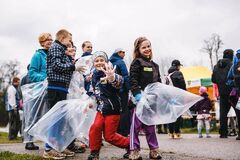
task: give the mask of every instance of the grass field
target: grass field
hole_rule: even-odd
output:
[[[7,152],[0,152],[0,159],[3,160],[42,160],[45,159],[39,156],[30,155],[26,154],[16,154],[11,152],[5,151]]]
[[[19,137],[18,136],[16,140],[8,140],[8,133],[0,132],[0,144],[9,143],[22,143],[22,139]]]

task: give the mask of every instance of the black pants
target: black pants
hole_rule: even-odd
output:
[[[124,136],[128,136],[130,132],[130,120],[131,115],[130,111],[128,107],[128,92],[123,92],[121,93],[120,94],[121,102],[121,106],[122,110],[120,114],[120,120],[118,129],[118,133]]]
[[[16,139],[17,137],[18,132],[20,131],[21,127],[20,117],[18,109],[17,110],[13,110],[9,111],[9,134],[8,136],[9,140]]]
[[[219,131],[220,135],[227,136],[228,134],[228,119],[227,115],[231,107],[231,105],[229,101],[229,96],[220,96],[220,127]],[[238,123],[238,130],[240,130],[240,110],[234,108],[235,110]]]
[[[169,131],[171,134],[176,133],[180,133],[180,127],[182,122],[182,118],[181,117],[177,118],[177,120],[175,122],[168,124],[169,127]]]

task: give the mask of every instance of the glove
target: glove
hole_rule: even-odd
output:
[[[134,96],[135,101],[138,103],[140,100],[142,96],[141,92],[140,94],[139,92],[138,94]]]

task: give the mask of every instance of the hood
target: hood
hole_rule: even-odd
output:
[[[171,66],[168,71],[168,75],[169,74],[175,71],[179,71],[178,70],[176,66]]]
[[[227,58],[222,58],[224,59],[219,60],[217,64],[218,67],[221,68],[225,68],[231,61],[231,60]]]
[[[92,55],[91,52],[84,52],[81,57],[89,56]]]
[[[111,57],[110,58],[110,62],[113,62],[111,63],[118,61],[118,60],[122,60],[122,59],[117,53],[113,53]]]

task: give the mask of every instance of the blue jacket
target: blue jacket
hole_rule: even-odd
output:
[[[118,115],[120,114],[120,110],[121,104],[119,94],[119,88],[121,88],[123,80],[121,75],[115,74],[115,81],[110,83],[110,82],[100,79],[106,76],[105,75],[102,71],[100,71],[94,70],[93,73],[92,81],[92,85],[94,92],[94,94],[92,94],[96,97],[97,105],[97,111],[102,112],[103,115]]]
[[[47,55],[46,51],[45,51],[42,49],[38,49],[33,56],[31,60],[29,71],[29,78],[31,81],[32,82],[37,82],[42,81],[47,77],[46,70],[46,61]]]
[[[129,74],[125,63],[121,57],[116,53],[113,53],[111,57],[110,58],[110,62],[114,65],[112,66],[116,66],[116,73],[122,76],[124,80],[124,83],[120,91],[121,92],[128,92],[130,88],[129,79]]]

